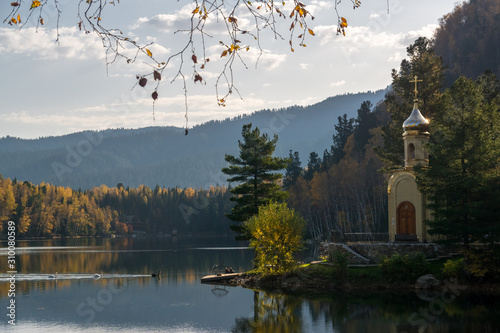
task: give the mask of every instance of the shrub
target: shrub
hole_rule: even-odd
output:
[[[333,263],[333,272],[335,276],[336,277],[343,283],[347,280],[348,266],[348,254],[344,252],[337,250],[330,250],[328,258],[328,262],[329,261]]]
[[[500,256],[498,252],[493,249],[490,248],[486,249],[470,249],[467,251],[465,253],[463,264],[464,273],[470,278],[480,281],[498,281],[498,277],[500,272]]]
[[[302,248],[302,235],[305,224],[304,220],[293,210],[288,208],[285,203],[280,204],[273,202],[259,208],[259,213],[248,220],[245,225],[250,232],[251,236],[250,246],[255,249],[255,263],[257,271],[266,274],[281,274],[291,270],[297,265],[293,255]]]
[[[396,253],[389,258],[386,256],[380,265],[379,265],[384,273],[390,276],[391,280],[406,281],[412,280],[427,273],[429,266],[425,256],[421,251],[414,253],[403,255]]]
[[[463,277],[464,271],[464,259],[462,258],[457,258],[455,259],[450,259],[446,261],[443,267],[442,273],[445,278],[452,278]]]

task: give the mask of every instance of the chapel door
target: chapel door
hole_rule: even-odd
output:
[[[401,203],[398,207],[397,212],[397,231],[396,229],[397,234],[412,234],[412,235],[416,234],[416,225],[415,212],[415,208],[413,204],[407,201]]]

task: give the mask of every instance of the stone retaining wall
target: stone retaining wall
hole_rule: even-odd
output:
[[[352,243],[348,244],[334,243],[321,243],[321,251],[324,256],[331,251],[339,251],[348,254],[348,260],[349,264],[363,264],[380,262],[385,256],[389,257],[396,253],[405,254],[421,252],[428,258],[434,258],[441,255],[444,255],[443,249],[436,244],[430,243]],[[347,247],[353,251],[349,251],[346,247]],[[368,263],[366,259],[370,259]]]

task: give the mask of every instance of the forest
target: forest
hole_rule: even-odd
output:
[[[180,234],[195,233],[209,234],[213,233],[222,234],[229,233],[230,220],[223,214],[230,210],[229,192],[227,187],[211,187],[207,190],[188,188],[162,188],[158,186],[153,189],[143,185],[132,189],[119,184],[111,189],[105,185],[84,191],[44,183],[34,185],[26,181],[21,182],[0,177],[0,220],[6,222],[0,227],[4,232],[6,223],[9,219],[16,223],[18,236],[23,237],[40,237],[103,236],[111,234],[145,233],[170,234],[175,231]]]

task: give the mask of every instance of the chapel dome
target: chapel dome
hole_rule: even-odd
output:
[[[428,132],[429,128],[429,120],[423,117],[423,116],[418,109],[418,105],[415,101],[413,110],[410,116],[404,121],[403,126],[404,131],[411,131],[413,130],[421,132]]]

